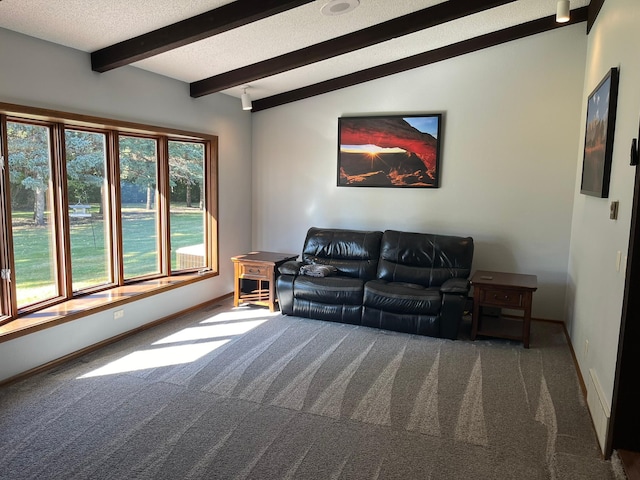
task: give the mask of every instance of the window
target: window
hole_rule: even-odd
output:
[[[56,239],[56,227],[53,215],[52,158],[51,126],[14,122],[6,122],[8,157],[8,165],[10,184],[11,226],[13,239],[15,264],[13,276],[16,287],[17,307],[21,308],[59,295],[57,278]]]
[[[126,136],[120,136],[119,143],[120,184],[121,196],[120,210],[121,214],[124,275],[125,279],[160,273],[160,265],[157,198],[158,145],[156,139]]]
[[[91,288],[112,283],[111,259],[111,249],[109,239],[109,196],[106,147],[107,143],[106,133],[65,129],[66,179],[68,202],[69,231],[71,252],[71,275],[73,293]]]
[[[196,272],[208,275],[217,273],[217,137],[211,136],[60,113],[0,103],[0,208],[0,270],[0,320],[5,321],[26,313],[85,294],[150,279]]]
[[[170,234],[172,250],[171,261],[171,267],[173,271],[191,268],[201,268],[206,265],[205,234],[205,228],[206,220],[204,204],[204,174],[205,152],[203,143],[169,141],[168,147],[169,157],[170,209]]]

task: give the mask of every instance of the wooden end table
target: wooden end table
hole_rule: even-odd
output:
[[[488,271],[476,271],[471,278],[471,284],[474,289],[474,295],[471,339],[475,340],[477,335],[499,337],[523,342],[525,348],[529,348],[532,299],[533,292],[537,290],[537,277],[533,275],[518,274]],[[483,307],[493,307],[520,310],[524,311],[522,317],[507,318],[500,316],[483,315]]]
[[[297,258],[298,254],[293,254],[270,252],[262,252],[258,251],[232,257],[231,259],[234,264],[234,307],[236,307],[241,303],[250,303],[264,306],[268,306],[271,312],[276,311],[276,307],[277,299],[275,289],[275,280],[277,276],[277,268],[283,263],[289,260],[293,260]],[[247,291],[243,290],[243,279],[252,280],[257,283],[257,288]],[[266,281],[268,285],[266,289],[264,285]]]

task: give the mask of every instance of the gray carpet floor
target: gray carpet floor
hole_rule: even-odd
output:
[[[468,341],[468,321],[460,340],[452,341],[271,314],[266,309],[246,307],[234,309],[227,302],[194,312],[0,390],[0,479],[557,479],[616,479],[611,463],[602,460],[566,340],[560,324],[533,322],[530,350],[515,342],[496,340]]]

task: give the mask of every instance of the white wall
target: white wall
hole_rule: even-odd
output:
[[[570,251],[567,312],[568,326],[583,377],[587,380],[589,371],[593,369],[608,403],[611,408],[625,276],[625,259],[619,272],[616,268],[617,250],[626,255],[628,247],[635,167],[629,165],[630,140],[638,136],[638,121],[640,112],[640,3],[636,0],[606,0],[589,36],[588,43],[585,79],[582,101],[583,108],[579,144],[583,145],[587,98],[611,67],[620,67],[620,80],[609,199],[602,199],[581,195],[579,189],[582,167],[582,153],[578,157],[579,162],[575,172],[578,183],[575,188]],[[620,200],[618,221],[609,220],[609,203],[613,200]],[[584,351],[587,339],[590,347]]]
[[[253,248],[297,253],[301,250],[306,231],[311,226],[338,227],[362,229],[391,229],[470,236],[475,240],[474,268],[537,274],[540,289],[534,296],[534,317],[563,320],[571,219],[578,152],[586,44],[586,24],[582,23],[443,62],[254,114],[253,128]],[[338,188],[336,184],[337,118],[343,116],[424,112],[444,112],[441,189]]]
[[[0,380],[7,378],[151,321],[229,293],[233,290],[233,269],[229,258],[251,248],[251,193],[249,187],[239,194],[237,185],[248,185],[251,175],[251,114],[241,111],[239,99],[220,94],[194,99],[190,98],[188,85],[132,67],[126,67],[102,74],[91,72],[89,54],[42,41],[0,28],[0,101],[181,129],[217,135],[219,139],[219,228],[220,275],[215,278],[126,305],[124,319],[114,322],[112,312],[108,311],[0,344]]]

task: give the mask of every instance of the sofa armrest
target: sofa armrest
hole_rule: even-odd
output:
[[[456,339],[458,336],[467,299],[466,293],[444,293],[443,295],[442,308],[440,314],[440,338]]]
[[[468,279],[464,278],[450,278],[443,283],[440,288],[440,293],[467,294],[470,288],[470,284]]]
[[[294,275],[294,276],[299,274],[300,268],[304,263],[300,261],[292,260],[286,262],[279,266],[278,270],[279,270],[280,274],[289,275]]]
[[[276,280],[276,290],[278,298],[278,303],[281,314],[293,315],[294,294],[294,290],[293,286],[297,277],[294,275],[284,274],[278,276]]]

